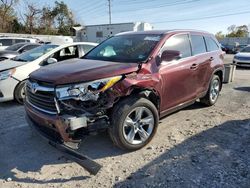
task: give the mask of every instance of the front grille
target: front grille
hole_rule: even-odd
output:
[[[40,82],[28,81],[27,80],[26,89],[26,98],[27,102],[35,108],[41,111],[51,114],[56,114],[57,112],[57,111],[54,99],[55,95],[54,88],[53,86],[48,86],[45,82],[44,84]]]

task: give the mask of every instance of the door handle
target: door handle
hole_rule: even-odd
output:
[[[190,69],[194,70],[198,68],[198,64],[192,64],[190,68]]]
[[[213,61],[214,59],[214,57],[210,57],[209,60],[209,61]]]

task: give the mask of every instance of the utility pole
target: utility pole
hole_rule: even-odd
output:
[[[111,0],[108,0],[109,12],[109,24],[111,24]]]

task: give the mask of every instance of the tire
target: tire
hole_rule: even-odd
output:
[[[14,93],[14,97],[16,101],[20,104],[23,104],[24,99],[25,95],[24,89],[26,81],[23,81],[19,83],[15,89]]]
[[[221,83],[220,77],[217,75],[213,75],[213,77],[211,81],[210,80],[209,88],[205,96],[206,97],[201,98],[200,101],[202,103],[208,106],[211,106],[215,104],[216,103],[219,96],[220,91]]]
[[[138,98],[133,96],[124,99],[116,104],[113,109],[111,113],[111,124],[109,128],[109,134],[114,144],[123,149],[127,150],[131,150],[131,151],[140,149],[146,145],[151,141],[157,130],[159,119],[158,111],[153,103],[148,100],[144,98]]]

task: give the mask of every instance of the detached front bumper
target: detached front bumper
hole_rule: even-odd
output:
[[[102,166],[94,161],[88,157],[77,152],[76,151],[69,147],[69,143],[75,143],[75,141],[69,138],[69,137],[65,131],[64,133],[65,126],[62,122],[59,117],[55,116],[55,117],[43,114],[37,111],[33,111],[29,105],[25,103],[26,113],[27,111],[26,118],[26,119],[29,125],[34,129],[44,138],[48,141],[48,143],[65,154],[68,158],[74,161],[87,170],[90,174],[94,174],[95,175],[98,173]],[[41,118],[41,114],[44,118],[46,115],[46,119]]]
[[[29,103],[25,102],[25,108],[28,121],[30,124],[32,121],[32,125],[34,126],[42,132],[47,135],[55,141],[62,143],[72,142],[75,143],[78,141],[76,140],[71,139],[69,135],[66,131],[68,127],[66,126],[60,118],[60,117],[56,115],[52,115],[46,114],[32,107]]]

